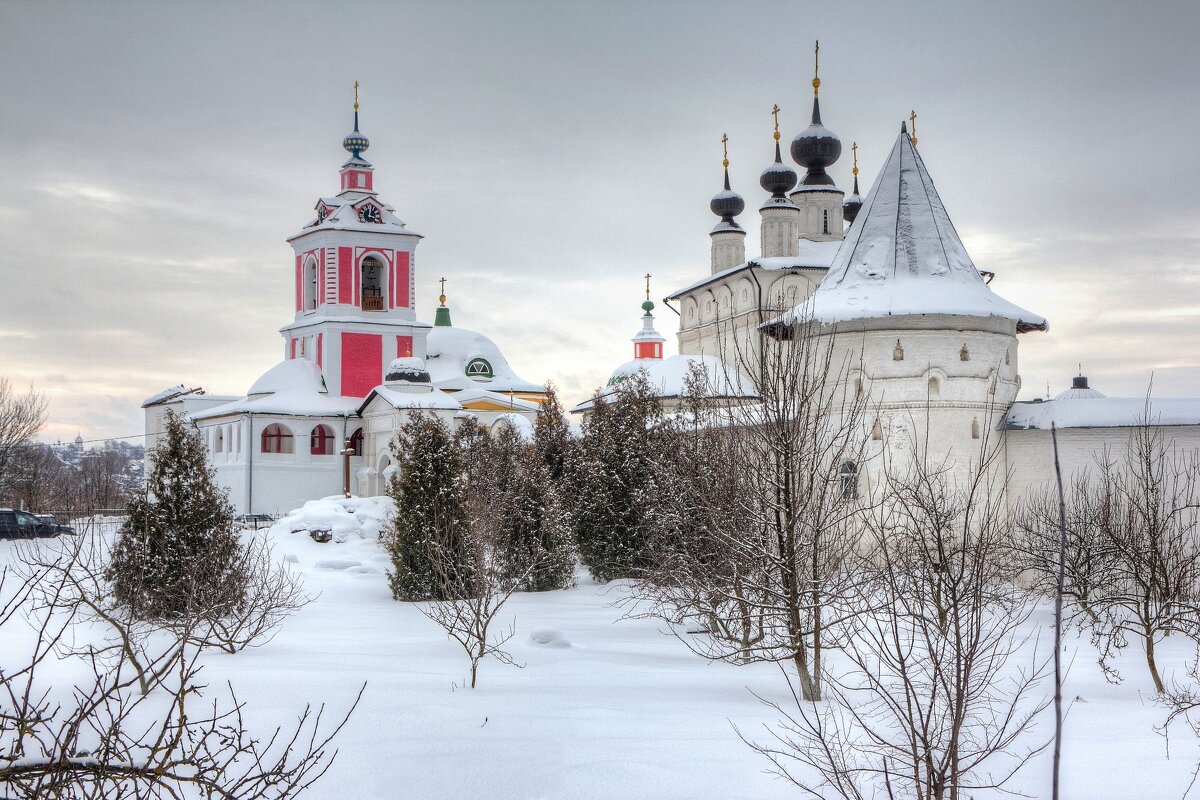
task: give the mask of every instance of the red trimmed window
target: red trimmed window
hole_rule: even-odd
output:
[[[290,454],[294,452],[293,436],[291,431],[283,425],[276,423],[272,423],[265,428],[261,435],[261,453]]]
[[[357,428],[350,437],[350,446],[353,451],[353,455],[361,457],[363,454],[363,432],[362,428]]]
[[[330,427],[322,424],[313,428],[310,437],[310,455],[334,455],[334,433]]]

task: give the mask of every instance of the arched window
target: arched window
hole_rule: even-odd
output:
[[[872,429],[871,438],[874,441],[880,441],[883,437],[883,432],[881,423],[879,419],[875,419]]]
[[[302,287],[303,299],[303,309],[307,311],[316,309],[317,303],[317,267],[316,260],[310,257],[305,261],[303,269]]]
[[[384,294],[384,265],[380,259],[374,256],[368,256],[361,262],[361,306],[363,310],[372,311],[385,311]]]
[[[981,436],[980,425],[978,418],[972,419],[971,430],[972,439],[980,439]]]
[[[928,380],[928,397],[938,397],[940,393],[940,384],[939,379],[935,376],[931,376]]]
[[[331,428],[326,425],[322,424],[314,427],[311,432],[310,439],[310,455],[334,455],[334,434]]]
[[[261,453],[288,454],[294,453],[293,435],[289,428],[277,423],[272,423],[263,430],[261,437]]]
[[[223,427],[219,425],[215,430],[213,451],[217,453],[223,452],[224,448],[224,442]]]
[[[361,427],[354,431],[350,438],[350,446],[353,451],[353,456],[363,456],[363,431]]]
[[[845,461],[839,471],[839,478],[842,498],[849,500],[857,498],[858,494],[858,484],[857,465],[851,461]]]

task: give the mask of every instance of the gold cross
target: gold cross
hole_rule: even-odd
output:
[[[819,40],[815,42],[814,61],[814,77],[812,83],[814,91],[814,97],[818,96],[820,84],[819,73]]]
[[[915,122],[917,115],[914,109],[912,110],[909,117],[912,129],[911,136],[911,142],[914,147],[917,145],[916,126],[916,122]]]
[[[439,281],[440,285],[440,298],[439,298],[441,306],[444,307],[446,302],[445,287],[446,280],[443,276]]]
[[[359,110],[359,82],[355,80],[354,87],[355,93],[354,110],[357,111]]]
[[[773,105],[772,113],[774,120],[774,137],[777,142],[780,139],[778,115],[780,110],[779,105]]]
[[[651,274],[648,273],[644,276],[646,281],[646,298],[648,302],[650,299],[650,282]]]
[[[726,133],[723,133],[721,141],[723,146],[723,166],[727,168],[729,164],[728,155],[728,151],[727,147],[728,137]]]
[[[857,157],[857,143],[853,141],[852,146],[853,168],[852,173],[854,176],[858,176]]]

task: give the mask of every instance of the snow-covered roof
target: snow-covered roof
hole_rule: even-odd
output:
[[[189,388],[182,384],[178,384],[155,394],[145,399],[140,406],[144,408],[168,402],[182,396],[194,394],[204,394],[203,389],[199,387]]]
[[[1092,399],[1105,398],[1106,396],[1097,390],[1086,386],[1082,387],[1073,386],[1061,392],[1055,396],[1054,400],[1071,399]]]
[[[666,300],[678,299],[707,285],[748,269],[757,268],[770,271],[782,271],[800,269],[828,269],[841,244],[841,240],[815,241],[799,239],[797,256],[770,257],[751,260],[714,274],[705,277],[669,295]]]
[[[285,360],[274,366],[260,376],[247,391],[247,396],[252,396],[294,391],[304,391],[325,394],[327,390],[321,368],[315,363],[305,358]]]
[[[385,384],[375,387],[362,402],[357,401],[359,414],[377,397],[396,409],[454,410],[459,412],[463,406],[455,399],[438,388],[428,385],[403,384],[394,386]]]
[[[798,319],[811,318],[823,323],[892,316],[939,315],[974,317],[998,317],[1016,322],[1018,332],[1047,329],[1047,320],[1000,297],[987,286],[965,249],[923,163],[906,132],[902,132],[822,283],[810,298],[774,323],[790,324]]]
[[[1147,421],[1155,425],[1200,425],[1200,398],[1147,398],[1065,397],[1060,396],[1052,401],[1014,403],[1003,420],[1002,427],[1008,429],[1049,429],[1052,423],[1059,428],[1090,428],[1127,427],[1139,425]]]
[[[435,385],[444,390],[460,390],[480,388],[498,392],[515,392],[544,393],[545,387],[525,380],[515,373],[498,347],[489,337],[472,330],[449,326],[435,326],[429,330],[426,342],[426,366]],[[467,373],[473,362],[478,372],[473,375]]]
[[[627,378],[640,372],[644,373],[650,385],[661,398],[679,398],[685,395],[687,379],[694,363],[700,365],[707,374],[711,397],[752,398],[757,397],[749,381],[736,368],[728,367],[716,356],[704,355],[677,355],[662,359],[636,359],[617,366],[600,396],[606,398],[616,393],[618,384]],[[572,414],[592,409],[593,402],[590,398],[571,409]]]
[[[283,361],[271,368],[256,380],[247,393],[247,397],[194,412],[190,416],[195,420],[250,413],[290,416],[341,417],[354,416],[360,401],[356,398],[331,395],[327,391],[320,367],[308,359],[298,358]]]

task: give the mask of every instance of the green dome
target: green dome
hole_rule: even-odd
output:
[[[647,313],[649,313],[653,310],[654,306],[653,302],[647,299],[641,306],[643,310]]]

